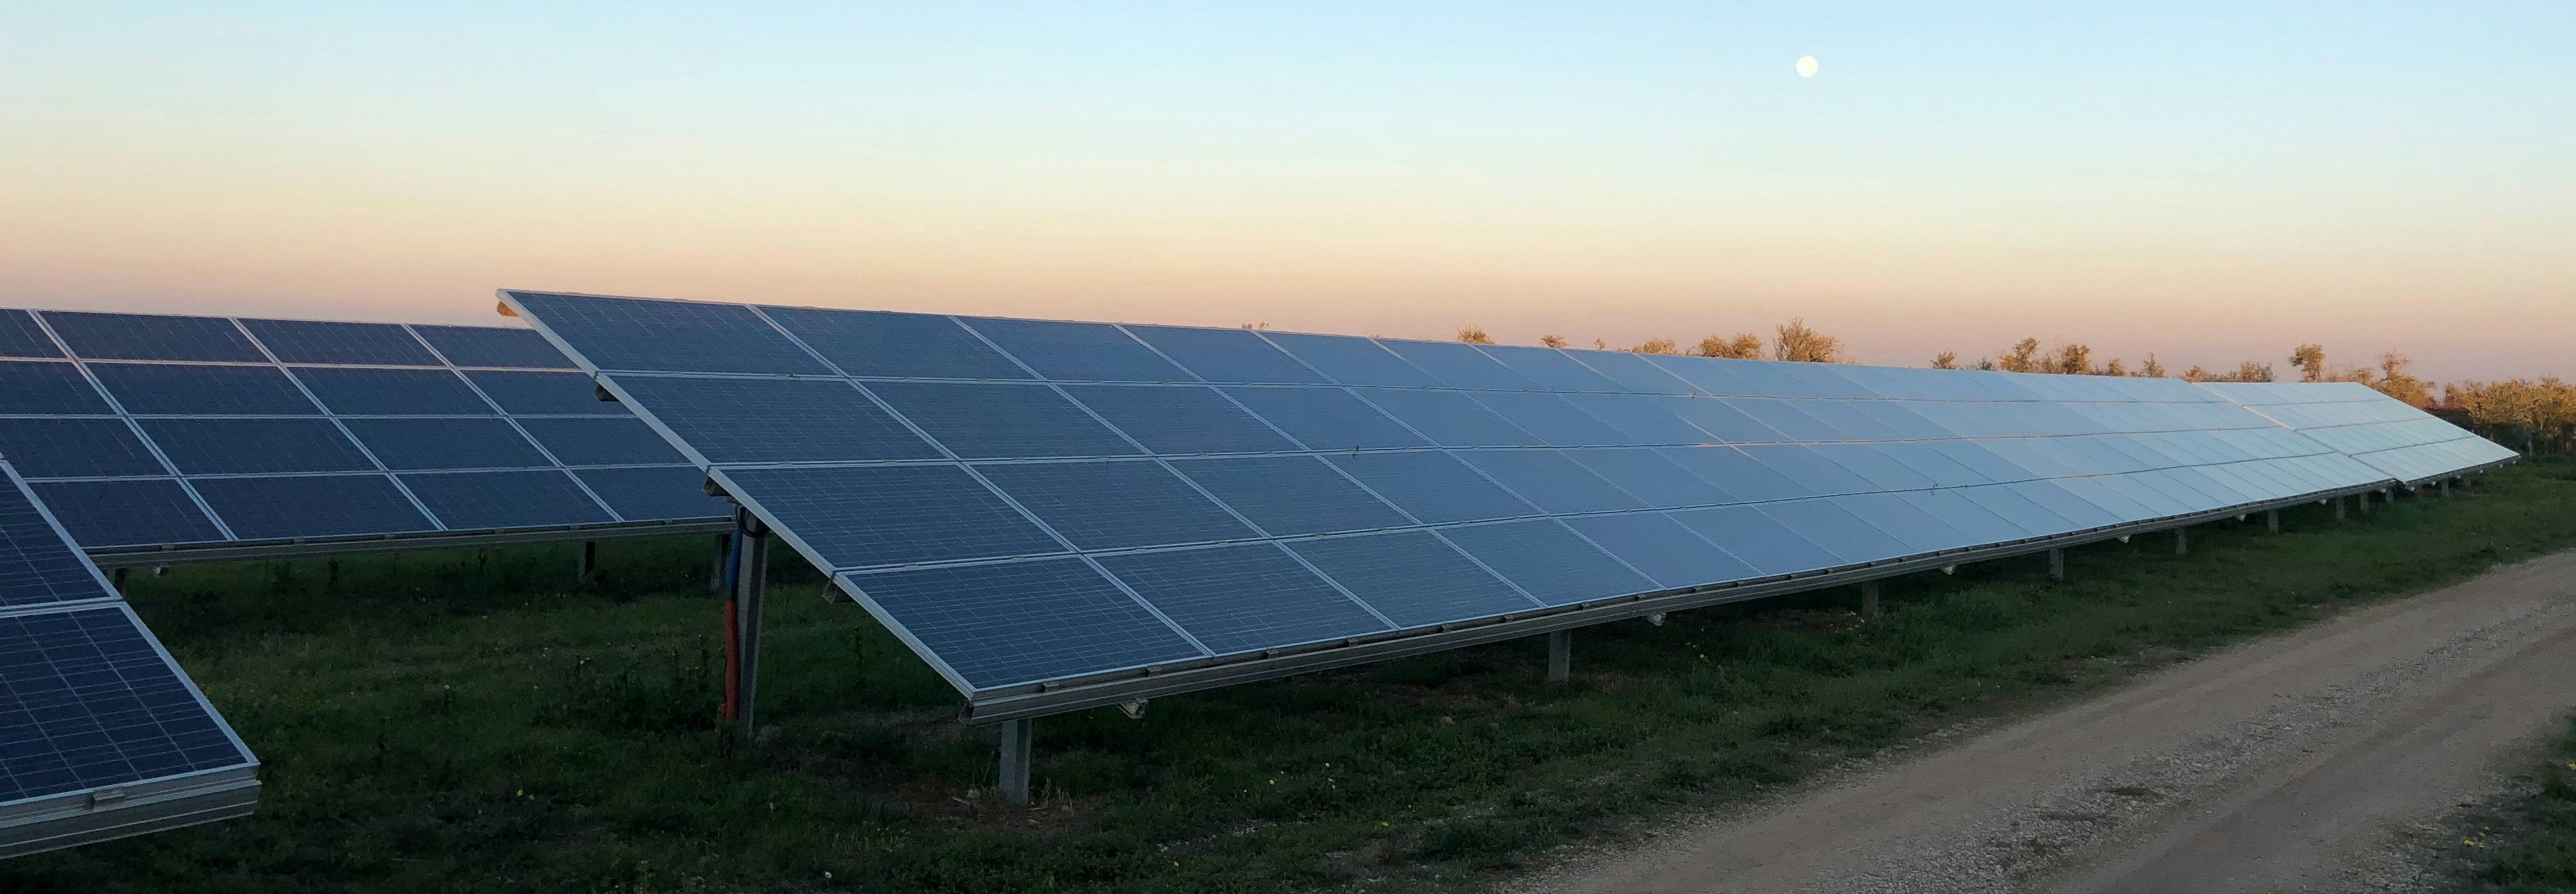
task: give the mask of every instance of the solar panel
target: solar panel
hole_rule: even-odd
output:
[[[257,761],[7,463],[0,463],[7,487],[0,489],[0,858],[249,814],[258,797]]]
[[[614,536],[730,527],[731,506],[702,492],[703,473],[622,405],[598,399],[595,384],[540,335],[526,329],[10,310],[0,312],[1,454],[53,502],[57,515],[96,560],[110,564],[381,549],[409,545]],[[828,387],[862,407],[874,405],[863,392],[837,382]],[[805,436],[851,433],[852,416],[831,411],[843,427]],[[912,437],[889,417],[880,422],[895,438]],[[907,458],[936,455],[925,443]]]
[[[1306,667],[1272,653],[1449,635],[1538,613],[1606,610],[1627,600],[1772,592],[1784,576],[1863,575],[2103,537],[2382,485],[2388,475],[2187,382],[1759,362],[1214,329],[986,319],[506,292],[502,299],[917,649],[976,705],[1103,704],[1101,692],[1172,691],[1261,675],[1217,669],[1247,660]]]
[[[2202,387],[2329,447],[2396,480],[2411,484],[2455,475],[2513,459],[2519,454],[2360,383],[2203,383]]]

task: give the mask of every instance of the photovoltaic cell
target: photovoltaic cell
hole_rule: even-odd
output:
[[[1443,447],[1480,447],[1547,446],[1544,439],[1520,428],[1461,392],[1375,388],[1360,388],[1353,391],[1389,415]]]
[[[23,310],[0,310],[0,357],[33,358],[59,358],[65,356],[42,328],[37,325],[32,314]]]
[[[245,319],[240,322],[271,355],[283,363],[340,364],[390,366],[440,366],[438,359],[401,325],[385,324],[266,319]],[[552,351],[539,340],[538,346]]]
[[[191,485],[238,539],[251,541],[432,531],[436,527],[382,474],[252,478],[210,478],[193,480]]]
[[[1067,558],[1008,563],[892,571],[848,576],[852,585],[958,675],[971,690],[985,690],[1038,680],[1193,659],[1205,654],[1083,561]]]
[[[374,470],[376,466],[329,419],[288,419],[154,418],[139,420],[139,425],[181,473],[190,475],[294,473]]]
[[[970,326],[1041,375],[1059,381],[1149,382],[1190,382],[1196,379],[1168,362],[1115,326],[1106,324],[1000,319],[975,319]]]
[[[1846,564],[1840,557],[1752,506],[1734,506],[1675,511],[1667,515],[1712,542],[1721,545],[1728,553],[1767,576],[1787,575],[1826,569]]]
[[[1148,449],[1162,455],[1296,451],[1299,447],[1209,387],[1191,386],[1070,385],[1066,392]]]
[[[1326,641],[1388,630],[1390,626],[1274,544],[1245,544],[1212,548],[1101,556],[1100,564],[1212,652],[1221,655]]]
[[[450,469],[491,469],[544,467],[553,465],[507,422],[497,418],[428,418],[424,419],[348,419],[343,423],[385,469],[399,471]]]
[[[114,786],[249,763],[248,757],[122,603],[106,606],[0,617],[0,803]]]
[[[267,358],[229,319],[56,311],[44,311],[43,320],[76,355],[85,359],[266,362]]]
[[[1150,461],[997,464],[979,467],[977,471],[998,489],[1081,549],[1113,549],[1252,539],[1259,535],[1158,463]]]
[[[866,387],[959,458],[1045,458],[1138,455],[1141,451],[1046,384],[871,382]]]
[[[693,466],[636,467],[575,470],[574,475],[613,512],[628,521],[719,517],[731,511],[731,504],[722,499],[705,494],[701,488],[705,473]]]
[[[1451,388],[1517,391],[1542,391],[1544,387],[1468,344],[1394,340],[1387,340],[1379,344]]]
[[[848,376],[899,378],[1029,379],[1034,377],[951,318],[941,315],[763,306],[760,312]]]
[[[1636,572],[1551,518],[1442,529],[1443,537],[1545,605],[1561,605],[1655,590],[1660,585]]]
[[[108,598],[114,596],[15,479],[8,479],[0,493],[0,608]]]
[[[837,570],[891,565],[1058,553],[1066,550],[1022,514],[956,466],[891,466],[883,467],[781,467],[726,470],[737,494],[754,496],[761,508]]]
[[[1288,548],[1402,629],[1530,610],[1538,606],[1432,534],[1422,531],[1404,531],[1291,542]]]
[[[467,326],[416,325],[411,328],[453,366],[464,367],[540,369],[569,369],[575,366],[540,335],[530,330]]]
[[[1405,527],[1412,521],[1318,459],[1306,456],[1273,456],[1173,461],[1183,474],[1273,537]]]
[[[1128,325],[1124,329],[1207,382],[1267,384],[1328,384],[1330,380],[1247,330]]]
[[[1726,504],[1742,501],[1678,465],[1661,453],[1648,448],[1622,448],[1567,451],[1567,455],[1585,468],[1654,508],[1674,508]]]
[[[292,369],[292,375],[332,413],[342,415],[397,415],[401,416],[490,415],[498,412],[455,373],[447,370],[305,367]],[[572,388],[572,396],[587,395],[588,380],[575,381],[560,378],[556,384]]]
[[[686,459],[643,422],[634,418],[537,418],[518,419],[518,424],[559,463],[572,466],[645,465],[687,463]],[[662,516],[683,519],[693,516]]]
[[[1260,417],[1313,451],[1352,450],[1430,446],[1425,440],[1375,408],[1339,388],[1264,388],[1236,387],[1221,390]]]
[[[1460,451],[1459,457],[1526,501],[1550,513],[1561,514],[1646,508],[1645,503],[1572,461],[1565,452],[1549,450]]]
[[[1262,337],[1338,383],[1345,385],[1438,387],[1442,382],[1369,339],[1355,337],[1263,332]]]
[[[1553,349],[1532,347],[1487,345],[1477,348],[1550,390],[1566,392],[1611,391],[1625,390],[1616,382],[1575,361],[1564,353]]]
[[[112,418],[81,419],[0,419],[0,459],[5,459],[30,478],[154,476],[170,474],[123,420]]]
[[[938,451],[844,380],[827,379],[739,379],[622,375],[610,379],[638,400],[663,409],[660,418],[713,463],[759,463],[811,461],[858,461],[938,458]]]
[[[486,472],[452,472],[402,475],[399,480],[451,531],[603,523],[614,520],[566,474],[558,469]]]
[[[1688,448],[1661,448],[1658,453],[1740,501],[1753,502],[1799,498],[1816,495],[1816,491],[1757,461],[1734,447],[1712,446]]]
[[[35,482],[30,485],[74,539],[86,548],[220,542],[227,539],[174,479],[107,480]]]
[[[1566,524],[1667,589],[1762,578],[1766,575],[1690,530],[1662,512],[1591,515],[1565,519]]]
[[[542,293],[511,293],[524,303],[558,336],[583,345],[586,358],[603,370],[624,370],[829,376],[832,372],[747,306],[737,305],[549,295]],[[442,338],[423,327],[421,331],[433,346],[441,346]],[[449,356],[459,366],[481,365]]]
[[[111,411],[96,389],[74,364],[63,362],[14,362],[0,362],[0,414],[56,415],[61,414],[105,414]]]
[[[1520,429],[1537,436],[1544,444],[1563,447],[1610,446],[1632,443],[1630,438],[1554,394],[1531,392],[1488,392],[1474,395],[1474,400]]]
[[[128,414],[145,415],[320,415],[320,410],[278,368],[259,366],[207,366],[164,364],[90,363],[90,372]]]
[[[525,415],[628,415],[629,411],[618,403],[599,400],[589,377],[577,373],[472,370],[464,373],[467,379],[505,413]]]
[[[1426,525],[1512,518],[1542,514],[1540,509],[1493,482],[1452,455],[1435,452],[1396,452],[1328,455],[1325,460]]]

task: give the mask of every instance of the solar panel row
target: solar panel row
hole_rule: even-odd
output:
[[[7,487],[0,489],[0,858],[248,813],[257,797],[256,761],[174,662],[4,462]]]
[[[1212,329],[1014,320],[504,292],[503,297],[975,700],[1073,681],[1620,599],[2050,538],[2366,488],[2387,476],[2186,382],[1758,362]]]
[[[2208,383],[2205,387],[2276,422],[2346,454],[2401,482],[2414,483],[2458,474],[2462,470],[2491,465],[2514,458],[2518,454],[2360,383]]]
[[[83,546],[94,553],[272,542],[438,535],[720,520],[730,507],[701,493],[701,474],[622,406],[594,398],[592,383],[537,334],[516,329],[41,311],[0,310],[0,455],[19,467]]]

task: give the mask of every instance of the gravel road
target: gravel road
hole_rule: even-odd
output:
[[[1927,756],[1870,767],[1736,816],[1659,834],[1651,847],[1527,880],[1514,888],[1531,892],[1929,892],[2410,891],[2440,884],[2428,867],[2451,812],[2500,788],[2576,701],[2576,551],[2501,569],[2454,587],[2353,612],[2174,667],[2122,690],[1937,746]]]

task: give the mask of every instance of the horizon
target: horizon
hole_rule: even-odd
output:
[[[2,16],[0,71],[25,87],[0,121],[41,137],[0,147],[17,178],[0,190],[0,301],[24,307],[495,325],[494,287],[1002,316],[1279,329],[1441,340],[1476,325],[1503,343],[1693,341],[1803,318],[1871,365],[1922,367],[1941,351],[1992,357],[2023,337],[2091,345],[2097,358],[2226,369],[2321,342],[2337,367],[2401,351],[2429,381],[2554,375],[2576,314],[2567,157],[2576,156],[2576,63],[2555,49],[2576,10],[2531,3],[2434,9],[2255,7],[2007,12],[1858,6],[1793,10],[1310,7],[1287,13],[1144,6],[1111,12],[789,8],[719,14],[664,7],[610,21],[548,8],[24,10]]]

